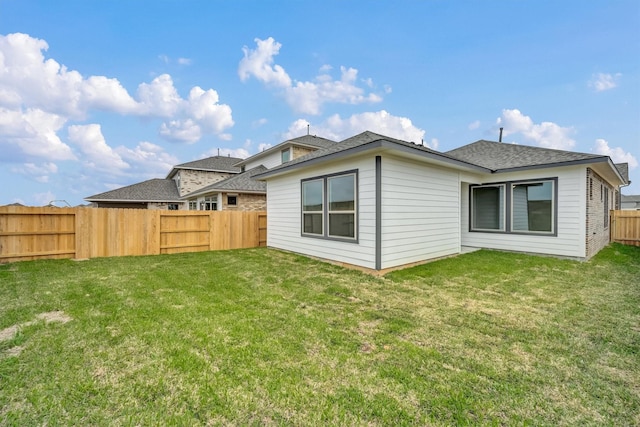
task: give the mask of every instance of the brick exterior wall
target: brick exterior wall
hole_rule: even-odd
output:
[[[589,259],[610,242],[609,223],[609,210],[613,209],[615,205],[615,189],[591,169],[587,167],[586,182],[586,256]]]
[[[227,178],[235,174],[231,173],[204,171],[182,169],[177,172],[176,177],[179,177],[179,184],[178,189],[180,196],[184,196],[184,195]]]
[[[293,145],[292,149],[293,153],[292,154],[292,160],[310,153],[317,150],[298,146]]]
[[[244,194],[240,193],[238,194],[232,193],[234,194],[222,194],[222,210],[237,211],[266,211],[266,195],[262,194]],[[229,206],[227,201],[229,195],[236,196],[237,198],[237,206]]]

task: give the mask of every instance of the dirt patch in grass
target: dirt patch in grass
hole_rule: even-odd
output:
[[[36,324],[38,320],[42,320],[46,323],[58,322],[63,324],[68,322],[73,319],[62,311],[53,311],[49,312],[41,313],[36,316],[36,320],[25,322],[8,327],[0,331],[0,342],[9,340],[14,338],[20,329],[29,326]]]

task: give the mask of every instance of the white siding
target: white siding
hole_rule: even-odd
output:
[[[516,173],[497,174],[480,177],[472,183],[485,183],[558,177],[558,201],[557,236],[528,235],[474,232],[469,232],[469,183],[463,183],[461,198],[462,203],[461,218],[462,246],[465,246],[536,253],[583,258],[586,254],[585,237],[586,199],[586,171],[584,166],[564,167],[566,168],[540,169]]]
[[[444,256],[460,252],[460,224],[459,220],[460,210],[459,204],[460,194],[459,174],[455,171],[392,156],[382,156],[382,269]]]
[[[283,176],[271,178],[267,182],[267,245],[272,247],[308,255],[369,268],[375,268],[375,157],[371,155],[360,159],[342,161],[316,167],[312,167]],[[301,179],[358,169],[358,243],[345,242],[301,236]]]
[[[281,150],[276,150],[276,151],[265,156],[250,162],[245,165],[245,170],[250,170],[258,166],[262,165],[268,169],[272,168],[281,164]]]

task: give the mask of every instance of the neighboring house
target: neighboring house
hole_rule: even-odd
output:
[[[261,211],[266,210],[266,183],[253,179],[254,175],[267,171],[264,166],[260,165],[252,169],[233,176],[225,180],[212,184],[188,194],[185,198],[187,199],[190,210],[226,210],[249,211]]]
[[[306,135],[286,141],[238,162],[233,165],[241,169],[241,173],[225,180],[208,185],[191,192],[182,198],[188,201],[189,210],[266,210],[266,182],[253,179],[254,175],[265,172],[268,168],[278,166],[322,148],[335,144],[334,141],[310,135]]]
[[[165,179],[154,179],[98,194],[85,198],[95,206],[100,207],[180,210],[264,210],[266,206],[266,183],[252,179],[253,175],[264,171],[268,168],[279,165],[335,143],[329,140],[309,135],[285,141],[246,159],[224,156],[215,156],[174,166]]]
[[[479,141],[445,153],[407,142],[369,132],[365,132],[275,167],[255,177],[267,183],[267,245],[273,247],[375,270],[383,270],[461,253],[467,248],[490,248],[589,259],[609,242],[609,209],[614,208],[619,188],[629,182],[607,156],[587,154],[486,141]]]
[[[91,196],[84,199],[98,207],[179,210],[188,208],[187,203],[180,197],[186,194],[204,186],[221,181],[241,172],[240,168],[233,165],[243,159],[238,158],[221,156],[215,156],[174,166],[165,179],[153,179]]]
[[[640,195],[621,195],[621,209],[624,210],[640,210]]]

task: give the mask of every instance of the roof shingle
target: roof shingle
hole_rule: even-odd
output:
[[[603,155],[597,155],[581,153],[537,147],[482,140],[446,152],[445,154],[495,171],[507,169],[571,162],[603,158]]]
[[[91,196],[84,199],[88,201],[116,201],[155,202],[160,201],[164,202],[173,201],[180,201],[178,190],[175,181],[171,179],[160,179],[156,178],[145,181]]]

